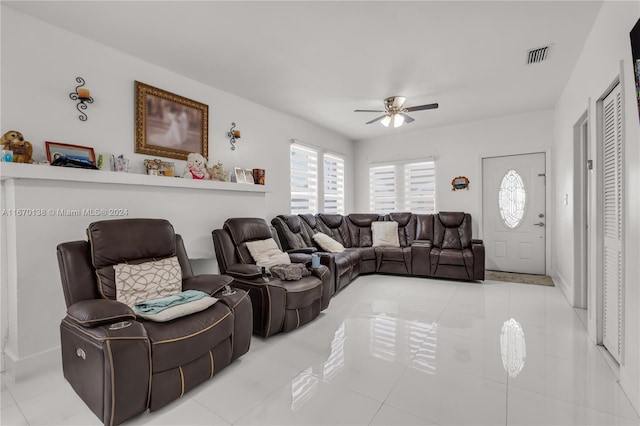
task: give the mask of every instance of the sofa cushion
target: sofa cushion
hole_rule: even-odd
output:
[[[226,339],[230,338],[233,333],[234,317],[230,309],[223,303],[217,303],[202,311],[167,322],[160,322],[144,321],[143,325],[146,330],[152,345],[153,361],[152,365],[154,373],[160,372],[184,365],[206,354],[214,347]]]
[[[411,247],[377,247],[376,252],[381,260],[383,262],[387,261],[398,262],[405,262],[409,256],[411,252]]]
[[[168,221],[160,219],[120,219],[96,222],[89,225],[87,229],[87,233],[91,249],[91,259],[96,272],[99,293],[106,299],[116,300],[116,294],[115,271],[112,266],[122,263],[139,263],[176,256],[176,238],[173,227]]]
[[[371,224],[373,240],[373,247],[385,246],[392,247],[399,247],[400,245],[398,235],[398,223],[394,221],[386,221],[388,222],[378,221]]]
[[[269,238],[264,240],[259,240],[246,242],[247,248],[255,261],[256,265],[268,268],[281,264],[290,264],[291,262],[289,255],[287,253],[283,253],[277,245],[273,238]]]
[[[463,251],[459,249],[441,249],[439,255],[439,264],[448,265],[454,265],[465,266],[463,255]]]
[[[179,293],[182,289],[182,275],[180,265],[176,255],[165,259],[137,264],[127,264],[125,263],[114,265],[116,288],[116,300],[132,308],[139,302],[170,296]]]
[[[333,253],[339,253],[344,251],[345,247],[340,243],[324,233],[319,232],[313,235],[313,240],[324,250]]]

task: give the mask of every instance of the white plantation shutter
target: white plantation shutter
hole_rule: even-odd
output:
[[[318,201],[318,155],[316,150],[294,143],[291,146],[291,168],[290,172],[291,186],[291,214],[317,213]]]
[[[323,207],[324,213],[329,213],[344,214],[344,159],[340,157],[330,154],[324,154],[324,205]]]
[[[622,218],[623,208],[623,145],[622,132],[623,124],[621,91],[619,83],[603,101],[603,161],[604,247],[603,344],[617,361],[621,363],[622,347],[622,328],[624,279],[623,272],[623,222]]]
[[[380,166],[370,167],[370,212],[382,213],[393,212],[396,208],[396,172],[394,164],[389,166]]]
[[[435,213],[435,165],[434,161],[425,161],[427,162],[413,163],[404,165],[404,210],[414,213]]]

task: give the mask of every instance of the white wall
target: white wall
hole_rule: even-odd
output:
[[[222,161],[227,170],[235,166],[266,169],[266,179],[273,192],[268,197],[266,211],[247,213],[268,218],[289,211],[289,142],[294,138],[346,155],[347,171],[352,161],[352,143],[342,136],[302,120],[278,112],[182,76],[38,20],[2,4],[2,133],[12,128],[21,131],[34,145],[36,158],[45,160],[44,141],[53,141],[94,147],[96,153],[103,152],[122,154],[131,159],[133,172],[143,173],[143,159],[154,157],[134,154],[134,80],[139,81],[209,105],[209,162]],[[87,109],[88,121],[81,122],[69,93],[75,89],[77,76],[83,77],[95,100]],[[235,151],[231,151],[227,134],[233,121],[242,134]],[[353,208],[352,187],[348,184],[345,205],[348,212]],[[176,160],[176,171],[182,172],[185,163]],[[352,176],[347,175],[347,182],[352,182]]]
[[[587,109],[589,110],[589,136],[593,148],[590,156],[598,170],[601,157],[595,150],[597,134],[596,119],[596,102],[619,76],[621,59],[623,63],[624,116],[625,120],[624,134],[626,140],[624,169],[625,202],[624,215],[625,237],[625,315],[623,364],[620,368],[620,381],[636,409],[640,410],[640,316],[638,310],[640,306],[640,261],[640,198],[637,193],[640,180],[640,127],[634,93],[633,72],[629,32],[640,17],[640,2],[605,2],[586,42],[583,51],[555,109],[555,151],[553,169],[556,180],[555,200],[560,200],[564,194],[569,194],[569,204],[555,203],[556,230],[554,234],[555,258],[555,268],[566,284],[564,290],[568,299],[572,302],[575,287],[574,272],[575,257],[573,251],[574,234],[578,231],[573,224],[573,176],[580,171],[573,163],[573,126]],[[595,287],[589,290],[589,316],[593,318],[596,308]],[[597,254],[593,249],[590,254],[591,264],[596,264]],[[592,228],[591,240],[595,241],[595,229]]]
[[[433,156],[436,164],[436,211],[463,211],[472,214],[474,236],[481,238],[482,211],[481,188],[482,177],[481,158],[485,157],[547,151],[553,143],[553,112],[549,110],[526,113],[449,126],[409,132],[410,124],[402,127],[402,132],[395,133],[372,139],[357,141],[355,148],[356,196],[355,205],[358,212],[369,212],[368,168],[370,164],[388,161],[398,161],[423,158]],[[451,179],[462,175],[470,179],[469,190],[451,191]],[[424,116],[417,119],[428,119],[428,112],[423,112]],[[551,210],[547,205],[547,212]]]
[[[201,226],[201,239],[211,245],[211,230],[222,226],[224,220],[231,215],[271,218],[278,214],[289,212],[289,143],[295,138],[345,156],[347,174],[345,209],[353,211],[353,177],[350,172],[353,159],[353,144],[348,139],[300,119],[283,114],[161,68],[18,12],[3,4],[1,8],[2,55],[1,74],[1,131],[18,130],[34,145],[34,159],[45,160],[44,141],[53,141],[94,147],[96,153],[122,154],[131,160],[131,172],[143,173],[143,159],[153,157],[134,154],[134,80],[140,81],[209,105],[209,161],[222,161],[226,167],[265,168],[268,192],[254,202],[255,194],[233,194],[228,191],[166,190],[156,188],[146,191],[109,185],[93,188],[81,183],[68,186],[16,182],[8,197],[21,205],[37,208],[62,207],[68,204],[74,208],[94,208],[96,198],[101,201],[100,207],[130,207],[130,216],[165,217],[173,222],[177,232],[191,234],[192,246],[203,247],[203,241],[198,241],[195,226]],[[3,349],[6,340],[11,364],[35,365],[37,357],[51,358],[59,344],[57,325],[65,312],[55,255],[55,244],[83,237],[87,224],[100,218],[85,217],[34,223],[2,220],[2,327]],[[96,101],[87,108],[88,120],[81,123],[73,101],[69,97],[78,76],[82,76]],[[193,256],[207,259],[195,261],[194,270],[201,272],[216,272],[214,254],[194,250]],[[242,134],[235,151],[231,151],[227,133],[233,120]],[[9,247],[18,251],[7,260],[7,234],[14,235],[19,241],[9,241]],[[185,162],[176,161],[176,170],[181,174]],[[190,214],[191,209],[199,209],[199,215]],[[29,297],[40,301],[29,304]],[[4,186],[1,199],[6,202]]]

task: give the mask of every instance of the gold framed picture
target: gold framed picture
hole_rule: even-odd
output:
[[[199,102],[168,92],[141,82],[135,81],[136,102],[135,125],[135,153],[186,160],[189,153],[199,153],[208,159],[208,106]]]

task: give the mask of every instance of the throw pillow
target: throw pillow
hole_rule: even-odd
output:
[[[182,289],[182,275],[180,265],[177,257],[173,256],[165,259],[137,264],[120,264],[114,265],[116,286],[116,300],[120,302],[124,303],[133,309],[135,304],[142,301],[164,297],[179,293]]]
[[[373,247],[381,246],[400,247],[398,235],[398,223],[394,221],[376,221],[371,224],[372,227]]]
[[[343,245],[334,239],[323,233],[319,232],[314,234],[312,238],[323,250],[334,253],[344,252],[345,249]]]
[[[281,251],[273,238],[263,240],[251,241],[246,243],[248,249],[258,266],[263,266],[268,269],[272,266],[280,264],[290,264],[291,262],[288,254]]]
[[[156,322],[165,322],[170,320],[202,311],[206,309],[217,302],[218,298],[208,296],[203,298],[179,305],[172,306],[154,314],[148,314],[137,311],[135,312],[139,317]]]

